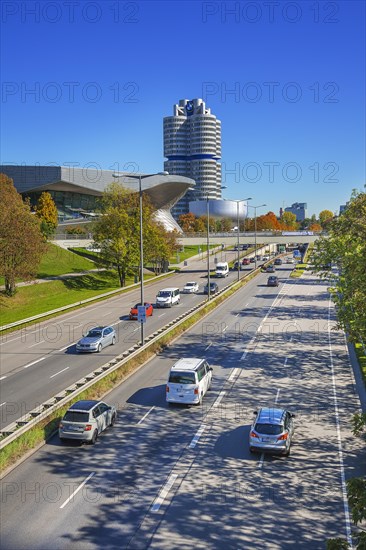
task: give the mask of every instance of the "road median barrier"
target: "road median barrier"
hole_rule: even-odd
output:
[[[18,420],[0,430],[0,465],[1,477],[5,476],[21,457],[32,449],[37,448],[54,434],[62,417],[71,404],[80,399],[101,399],[145,364],[150,359],[160,353],[177,338],[254,277],[258,274],[259,270],[254,270],[240,279],[226,286],[213,296],[210,302],[206,301],[193,307],[175,320],[160,328],[148,337],[143,347],[137,345],[130,348],[44,402]]]

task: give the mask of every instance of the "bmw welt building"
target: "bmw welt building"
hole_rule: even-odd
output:
[[[35,204],[41,193],[47,190],[51,195],[58,209],[60,221],[66,221],[74,218],[92,216],[97,206],[97,202],[108,184],[117,181],[133,192],[139,192],[139,175],[141,175],[142,189],[149,197],[156,210],[156,219],[164,224],[167,229],[181,231],[178,225],[171,215],[170,210],[178,200],[182,198],[188,189],[195,186],[195,181],[183,176],[156,174],[156,175],[134,174],[120,172],[116,175],[113,171],[90,168],[79,168],[64,166],[48,166],[0,165],[0,172],[11,178],[18,192],[30,198],[32,204]]]

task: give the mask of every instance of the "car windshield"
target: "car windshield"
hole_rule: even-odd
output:
[[[196,283],[192,282],[188,282],[187,284],[186,282],[186,287],[191,287],[195,286]]]
[[[76,422],[87,423],[89,420],[89,412],[85,412],[73,411],[70,410],[66,412],[64,417],[63,420],[71,422]]]
[[[257,423],[255,426],[255,431],[260,434],[271,435],[277,435],[281,434],[284,430],[282,425],[266,423]]]
[[[88,332],[87,337],[100,337],[102,335],[102,331],[100,330],[92,330]]]
[[[141,303],[137,303],[132,309],[136,309],[141,306]]]
[[[170,292],[168,291],[159,291],[158,296],[161,297],[168,297],[170,296]]]
[[[193,372],[171,372],[169,378],[169,383],[190,384],[194,384],[195,382],[195,373]]]

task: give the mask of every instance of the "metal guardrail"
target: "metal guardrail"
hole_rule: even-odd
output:
[[[133,283],[133,284],[114,290],[83,300],[43,313],[5,325],[0,326],[0,332],[18,326],[43,318],[53,314],[68,310],[81,305],[86,304],[99,299],[102,298],[123,292],[127,290],[135,287],[139,287],[140,283]],[[159,278],[165,276],[176,273],[173,271],[167,273],[161,274],[154,277],[154,281]]]
[[[142,347],[137,344],[125,351],[115,358],[84,377],[50,399],[25,415],[20,419],[0,430],[0,450],[15,440],[51,414],[56,411],[104,377],[121,367],[125,363],[156,342],[163,336],[169,333],[170,330],[177,327],[206,306],[208,302],[204,302],[195,306],[168,323],[150,335],[146,337],[147,343]],[[240,281],[235,281],[226,286],[213,296],[209,303],[214,302],[216,298],[238,285],[251,275],[252,275],[260,270],[254,270],[240,278]]]

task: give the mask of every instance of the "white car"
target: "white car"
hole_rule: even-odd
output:
[[[294,259],[291,257],[287,257],[286,262],[286,263],[290,264],[294,264]]]
[[[198,292],[199,288],[199,284],[196,282],[187,282],[183,289],[183,293],[194,293]]]

